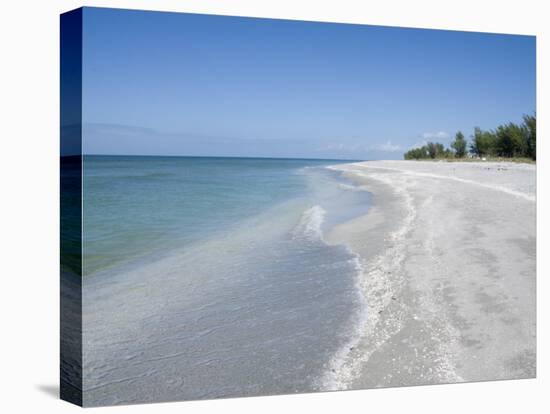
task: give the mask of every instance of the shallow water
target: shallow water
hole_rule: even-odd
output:
[[[356,286],[358,259],[344,246],[330,246],[323,241],[323,233],[335,225],[367,211],[370,197],[325,167],[335,161],[154,157],[86,157],[84,165],[84,289],[83,293],[84,335],[84,405],[93,405],[302,392],[316,390],[332,356],[352,336],[358,312],[363,310],[362,297]]]

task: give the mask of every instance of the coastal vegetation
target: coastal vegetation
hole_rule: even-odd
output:
[[[429,142],[421,147],[411,149],[404,154],[404,159],[408,160],[431,159],[497,159],[508,159],[514,161],[536,161],[536,115],[524,115],[522,124],[509,123],[497,126],[494,130],[486,130],[476,127],[470,138],[469,146],[462,132],[458,131],[449,149],[439,142]]]

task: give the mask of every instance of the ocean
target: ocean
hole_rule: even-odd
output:
[[[353,335],[366,304],[357,286],[360,269],[358,258],[344,245],[328,245],[322,236],[333,227],[368,211],[371,195],[344,179],[338,172],[325,168],[340,161],[320,160],[195,157],[85,156],[83,167],[83,381],[85,405],[98,405],[263,395],[315,391],[321,389],[320,379],[329,367],[330,360]]]

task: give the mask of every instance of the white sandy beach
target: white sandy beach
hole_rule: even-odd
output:
[[[536,169],[534,165],[508,163],[464,162],[376,161],[334,166],[373,194],[374,205],[367,215],[336,227],[326,238],[330,243],[346,242],[359,257],[363,271],[359,283],[368,307],[364,320],[358,321],[360,333],[334,359],[321,387],[325,389],[363,388],[535,377],[536,366],[535,274],[536,270],[536,205],[535,201]]]

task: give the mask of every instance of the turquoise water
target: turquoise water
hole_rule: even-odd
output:
[[[358,260],[345,246],[327,245],[322,235],[335,225],[367,212],[370,195],[347,182],[335,172],[325,168],[336,161],[190,157],[150,157],[86,156],[84,162],[84,271],[83,306],[85,402],[90,405],[273,394],[314,391],[332,356],[352,334],[358,314],[365,309],[357,286]]]
[[[193,243],[231,229],[240,221],[286,200],[307,197],[308,181],[301,168],[327,165],[327,161],[285,160],[267,159],[187,157],[152,157],[86,156],[84,163],[84,183],[85,273],[90,274],[140,255]]]

